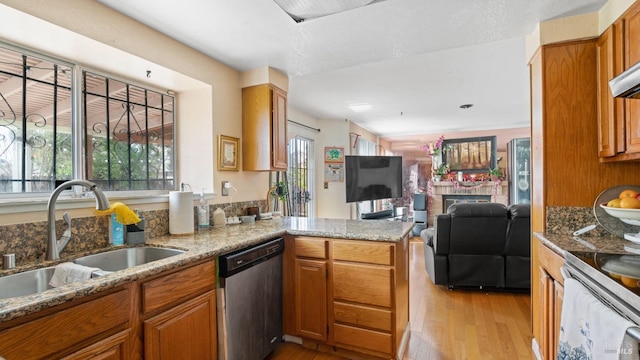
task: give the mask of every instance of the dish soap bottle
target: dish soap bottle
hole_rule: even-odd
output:
[[[200,196],[200,200],[199,204],[197,208],[198,222],[198,226],[200,229],[204,229],[208,228],[210,223],[209,214],[209,205],[207,204],[205,198],[204,189],[203,187]]]

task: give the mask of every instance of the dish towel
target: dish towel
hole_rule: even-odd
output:
[[[626,330],[634,324],[603,304],[585,287],[575,279],[565,279],[560,332],[558,344],[558,360],[579,359],[607,360],[612,359],[638,359],[638,347],[636,342],[626,337]]]
[[[50,286],[57,287],[82,281],[87,280],[91,277],[92,273],[101,269],[97,268],[94,268],[76,264],[71,262],[66,262],[60,264],[55,267],[54,273],[49,283]]]

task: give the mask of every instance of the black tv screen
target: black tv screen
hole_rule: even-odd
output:
[[[402,197],[402,156],[345,156],[346,202],[357,202],[371,200],[385,199]]]

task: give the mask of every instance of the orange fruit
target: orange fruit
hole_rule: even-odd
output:
[[[621,199],[620,200],[620,208],[633,209],[640,209],[640,200],[634,197],[626,197]]]
[[[625,276],[621,276],[620,281],[626,286],[632,288],[634,288],[638,287],[638,279]]]
[[[615,279],[620,280],[622,276],[619,274],[614,273],[610,272],[609,271],[609,276]]]
[[[612,199],[614,200],[610,200],[606,205],[607,207],[620,208],[620,199]]]
[[[619,197],[621,199],[629,197],[636,198],[639,193],[636,191],[631,189],[627,189],[620,192]]]

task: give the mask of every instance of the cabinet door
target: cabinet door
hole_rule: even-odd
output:
[[[83,349],[62,359],[63,360],[126,360],[131,359],[129,343],[130,330],[126,330],[119,333]]]
[[[175,307],[149,319],[144,322],[145,359],[149,360],[162,359],[217,359],[216,308],[215,291],[211,291]]]
[[[271,138],[272,144],[271,148],[272,154],[272,166],[274,169],[287,170],[287,117],[286,113],[287,101],[287,95],[283,90],[273,87],[272,89],[273,93],[272,126],[272,134]]]
[[[562,305],[564,293],[564,288],[562,284],[557,281],[553,281],[554,299],[553,303],[554,311],[554,335],[552,343],[553,355],[553,359],[556,359],[558,350],[560,330],[561,320]]]
[[[313,339],[326,341],[327,339],[327,274],[327,265],[325,261],[301,259],[295,259],[295,285],[296,331],[298,335]]]
[[[625,69],[639,62],[640,62],[640,42],[637,40],[640,39],[640,3],[636,3],[629,11],[629,13],[623,18],[625,45]],[[627,99],[625,104],[626,108],[626,153],[636,153],[640,152],[640,117],[640,101],[633,99]]]
[[[552,304],[549,300],[550,287],[552,283],[552,280],[544,268],[539,267],[539,285],[541,290],[539,293],[538,303],[542,305],[542,316],[538,319],[539,323],[539,327],[542,331],[539,341],[540,352],[543,359],[550,359],[551,354],[549,353],[550,345],[548,340],[550,336],[549,331],[550,330],[549,323],[553,317],[551,310],[552,308]]]
[[[618,130],[622,136],[624,140],[624,126],[621,130],[617,128],[617,117],[622,117],[623,114],[616,108],[617,101],[611,94],[608,81],[617,75],[615,67],[615,59],[614,26],[612,25],[600,37],[597,44],[597,66],[598,82],[597,86],[598,110],[598,155],[602,158],[615,156],[619,152],[624,151],[624,148],[620,149],[617,148]]]

